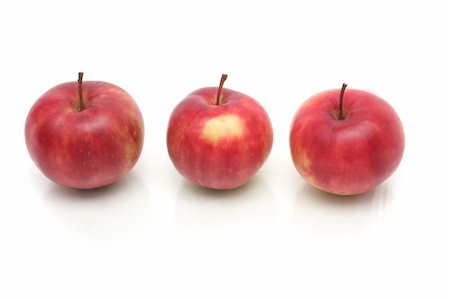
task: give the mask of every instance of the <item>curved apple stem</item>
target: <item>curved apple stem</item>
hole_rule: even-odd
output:
[[[343,99],[345,90],[347,86],[347,84],[345,83],[343,83],[340,94],[339,112],[339,120],[341,120],[345,119],[344,115],[343,114]]]
[[[79,105],[79,111],[83,111],[85,108],[83,100],[82,90],[82,86],[83,72],[79,72],[78,75],[78,87]]]
[[[216,105],[221,105],[222,103],[221,98],[221,94],[224,83],[227,78],[227,74],[222,74],[219,87],[218,90],[216,100]]]

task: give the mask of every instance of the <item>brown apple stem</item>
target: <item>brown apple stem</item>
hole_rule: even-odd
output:
[[[345,118],[343,114],[343,99],[345,90],[347,86],[347,84],[345,83],[343,83],[340,94],[340,98],[339,111],[339,120],[343,120]]]
[[[85,108],[83,100],[82,87],[83,72],[79,72],[78,75],[78,87],[79,105],[79,111],[83,111]]]
[[[218,90],[216,100],[216,105],[221,105],[222,103],[221,94],[224,83],[227,78],[227,74],[222,74],[219,87]]]

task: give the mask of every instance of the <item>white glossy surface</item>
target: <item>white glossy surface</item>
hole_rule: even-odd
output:
[[[268,5],[257,1],[142,1],[44,1],[4,1],[0,3],[2,116],[0,120],[1,197],[0,202],[0,298],[196,298],[449,298],[449,149],[450,48],[449,5],[443,0],[403,4],[390,1],[277,1]],[[142,110],[146,124],[146,137],[143,155],[132,173],[119,183],[103,189],[86,192],[67,190],[48,181],[33,164],[26,150],[23,133],[25,119],[30,107],[42,93],[59,83],[76,79],[79,70],[85,71],[85,80],[104,80],[121,86],[133,96]],[[406,151],[400,167],[388,181],[372,192],[357,197],[341,198],[317,191],[306,185],[296,172],[290,159],[288,140],[290,121],[297,107],[308,97],[321,90],[340,87],[344,80],[350,87],[371,90],[390,102],[402,119],[406,135]],[[190,185],[179,176],[168,158],[165,143],[165,129],[171,110],[186,94],[200,87],[217,85],[222,71],[230,74],[225,86],[253,96],[265,107],[271,117],[275,136],[273,151],[264,167],[249,184],[235,191],[221,192],[206,190]]]

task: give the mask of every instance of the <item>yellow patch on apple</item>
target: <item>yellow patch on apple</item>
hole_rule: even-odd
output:
[[[316,182],[314,177],[303,172],[301,174],[306,181],[312,186],[318,189],[321,189]]]
[[[309,170],[311,162],[310,161],[310,160],[305,152],[303,152],[300,159],[301,159],[301,163],[302,167],[306,170]]]
[[[201,137],[204,139],[209,141],[213,144],[215,144],[222,139],[227,138],[240,138],[243,134],[243,125],[241,120],[238,116],[231,114],[226,114],[211,119],[207,121],[203,129]]]

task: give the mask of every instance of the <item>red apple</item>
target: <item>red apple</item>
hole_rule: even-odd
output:
[[[317,188],[332,193],[342,195],[350,195],[362,193],[371,190],[383,182],[395,171],[401,160],[404,149],[404,134],[401,122],[393,108],[385,101],[379,97],[366,91],[350,89],[345,91],[346,83],[341,90],[336,89],[322,92],[313,96],[303,103],[296,113],[291,126],[290,139],[290,144],[292,159],[298,171],[308,183]]]
[[[258,171],[267,158],[271,150],[273,139],[273,133],[271,123],[266,112],[258,102],[245,94],[221,87],[228,76],[223,75],[219,87],[211,87],[199,89],[190,94],[176,106],[170,118],[167,133],[167,144],[169,155],[175,167],[185,178],[198,185],[215,189],[231,189],[243,185]]]
[[[138,160],[143,146],[144,130],[142,115],[136,103],[128,93],[119,87],[109,83],[97,81],[82,82],[83,73],[79,73],[79,82],[69,82],[58,85],[48,91],[38,99],[31,109],[26,120],[25,133],[27,147],[32,158],[40,170],[49,178],[59,184],[67,187],[83,189],[92,189],[110,184],[118,180],[129,172]]]

